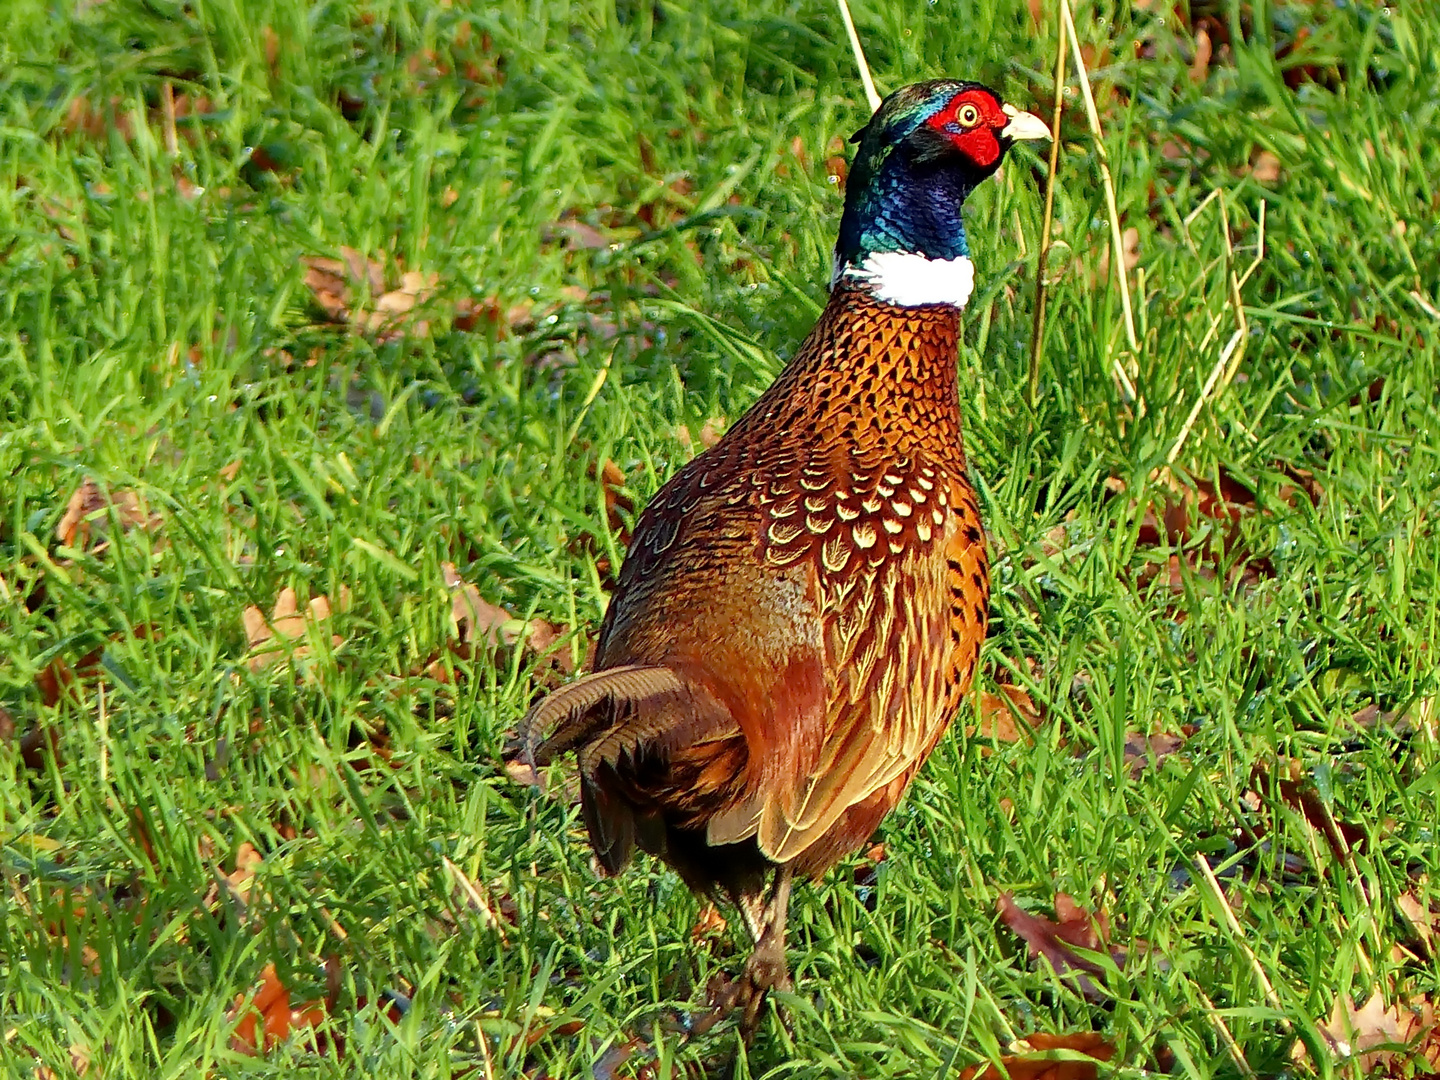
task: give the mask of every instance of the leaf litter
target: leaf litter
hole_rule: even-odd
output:
[[[1024,941],[1031,959],[1044,958],[1058,975],[1071,982],[1091,1004],[1110,1000],[1110,992],[1092,979],[1105,973],[1104,966],[1081,954],[1078,950],[1108,954],[1116,967],[1124,968],[1130,949],[1112,943],[1108,916],[1102,911],[1093,913],[1081,907],[1066,893],[1056,893],[1054,900],[1055,920],[1028,912],[1019,906],[1009,891],[1000,891],[995,905],[1001,922]]]
[[[251,672],[259,673],[284,660],[295,661],[311,656],[314,648],[307,642],[313,634],[322,636],[329,627],[332,611],[330,599],[324,594],[311,598],[301,612],[296,591],[287,585],[279,594],[268,617],[255,605],[247,606],[241,614],[248,647],[246,663]],[[339,597],[339,610],[344,611],[349,607],[349,589],[342,586]],[[338,649],[345,641],[339,634],[331,633],[329,637],[331,649]]]
[[[65,511],[56,527],[56,540],[64,547],[98,556],[109,545],[108,534],[111,510],[123,533],[138,527],[151,532],[157,531],[163,522],[159,514],[152,511],[141,495],[132,489],[124,488],[108,491],[92,478],[87,477],[69,497]],[[98,540],[94,547],[89,547],[92,539]]]
[[[1008,1048],[1011,1052],[1001,1056],[998,1069],[994,1061],[966,1067],[959,1075],[962,1080],[1026,1080],[1098,1080],[1099,1065],[1108,1062],[1117,1050],[1098,1033],[1086,1032],[1055,1034],[1036,1032],[1018,1040]]]
[[[1276,502],[1293,508],[1302,496],[1318,507],[1323,501],[1324,491],[1309,471],[1281,463],[1275,467],[1285,478],[1271,498],[1261,498],[1257,488],[1221,465],[1212,478],[1176,469],[1162,468],[1152,473],[1149,496],[1130,499],[1128,516],[1137,521],[1136,548],[1170,548],[1172,552],[1164,562],[1148,561],[1137,577],[1142,587],[1160,579],[1173,595],[1184,593],[1186,573],[1213,580],[1228,562],[1228,581],[1250,586],[1275,575],[1276,568],[1268,555],[1245,548],[1243,524],[1246,520],[1270,515]],[[1124,496],[1128,485],[1120,477],[1110,477],[1105,486],[1112,496]]]
[[[366,257],[353,247],[341,246],[341,258],[303,255],[304,281],[316,304],[331,322],[348,326],[357,332],[387,343],[408,336],[425,337],[430,333],[430,321],[419,316],[418,308],[435,296],[439,276],[435,272],[401,271],[395,288],[387,288],[387,269],[384,261]]]

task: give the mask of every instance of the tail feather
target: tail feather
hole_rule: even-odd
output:
[[[652,792],[636,773],[685,749],[714,743],[724,751],[727,740],[739,736],[738,726],[723,705],[702,685],[697,686],[676,669],[654,665],[631,665],[596,671],[548,695],[525,715],[505,747],[505,760],[538,768],[567,752],[576,751],[581,784],[581,810],[598,862],[607,874],[617,874],[628,862],[638,841],[645,850],[659,853],[665,845],[664,807],[676,798],[693,798],[691,790],[680,795],[666,790],[666,779]]]
[[[598,863],[607,876],[616,876],[628,865],[635,845],[637,821],[634,810],[619,799],[613,798],[604,785],[587,772],[582,771],[582,814]]]
[[[651,701],[683,692],[685,686],[675,672],[665,667],[633,665],[606,669],[589,675],[554,692],[535,705],[522,720],[506,749],[506,757],[533,766],[542,766],[598,734],[613,723],[616,704],[629,703],[636,714],[645,715]]]

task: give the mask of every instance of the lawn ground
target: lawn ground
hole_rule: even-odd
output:
[[[794,898],[789,1031],[771,1019],[746,1055],[728,1031],[685,1037],[713,976],[738,969],[741,942],[653,863],[602,882],[558,772],[549,798],[516,786],[497,763],[501,739],[537,691],[584,661],[634,509],[767,385],[822,305],[850,135],[867,117],[836,12],[825,0],[391,2],[9,0],[0,21],[0,1061],[6,1076],[947,1077],[1057,1035],[1107,1052],[1116,1075],[1411,1075],[1433,1062],[1440,763],[1436,734],[1440,461],[1440,29],[1418,4],[1084,3],[1077,14],[1125,234],[1134,341],[1126,329],[1095,145],[1077,95],[1067,100],[1039,394],[1027,392],[1046,162],[1021,149],[967,211],[979,281],[959,361],[968,446],[995,552],[993,626],[974,700],[870,851]],[[941,74],[975,76],[1049,116],[1056,6],[1005,0],[861,0],[855,14],[882,89]],[[1347,1057],[1387,1030],[1412,1051]],[[1031,958],[1019,929],[1046,945],[1062,970]],[[1055,934],[1100,946],[1082,959]]]

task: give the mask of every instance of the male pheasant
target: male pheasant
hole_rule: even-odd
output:
[[[790,985],[783,944],[793,875],[817,877],[865,843],[898,800],[951,721],[971,680],[988,622],[988,567],[982,527],[963,449],[957,379],[960,315],[974,284],[961,208],[970,191],[997,169],[1014,140],[1050,137],[1045,124],[977,83],[940,80],[905,87],[886,99],[860,134],[835,252],[831,297],[818,322],[777,380],[715,445],[688,463],[667,482],[639,518],[599,636],[594,672],[549,695],[525,716],[506,753],[540,766],[574,749],[580,774],[583,818],[600,865],[611,875],[625,868],[636,845],[666,860],[697,893],[731,899],[755,941],[729,1004],[743,1008],[742,1034],[753,1033],[766,990]]]

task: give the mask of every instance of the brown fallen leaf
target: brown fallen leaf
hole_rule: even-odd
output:
[[[1057,894],[1055,903],[1058,922],[1026,912],[1017,905],[1010,893],[1002,891],[997,898],[997,910],[1003,923],[1025,941],[1032,958],[1044,957],[1059,976],[1073,975],[1075,983],[1087,999],[1096,1003],[1108,999],[1108,992],[1088,977],[1105,971],[1099,964],[1074,952],[1076,946],[1095,952],[1109,952],[1117,966],[1124,965],[1126,950],[1108,945],[1109,927],[1103,913],[1097,918],[1081,908],[1067,894]]]
[[[450,639],[447,645],[431,654],[412,671],[415,676],[422,673],[439,683],[447,684],[463,674],[447,662],[447,655],[464,660],[473,659],[479,651],[520,646],[526,655],[542,659],[535,671],[543,684],[558,685],[577,670],[573,650],[569,643],[570,631],[541,617],[522,621],[507,609],[484,599],[478,587],[463,579],[453,563],[442,563],[443,579],[451,598]],[[587,660],[593,655],[593,642],[586,654]]]
[[[1257,763],[1252,770],[1251,784],[1257,792],[1273,791],[1292,809],[1298,811],[1315,832],[1324,838],[1338,862],[1345,863],[1350,859],[1352,851],[1364,851],[1369,841],[1365,830],[1358,825],[1338,820],[1311,784],[1305,782],[1298,762],[1291,762],[1289,769],[1268,769],[1264,763]]]
[[[706,419],[703,423],[699,435],[699,441],[701,446],[708,449],[718,443],[727,427],[727,420],[723,415]],[[695,453],[695,441],[687,425],[680,424],[676,428],[676,436],[688,452]]]
[[[618,545],[624,547],[629,545],[630,533],[623,515],[631,515],[634,511],[634,501],[620,490],[626,485],[626,475],[613,460],[607,458],[599,468],[599,477],[602,487],[608,528],[616,536]]]
[[[697,944],[705,940],[720,937],[725,933],[727,926],[727,921],[714,903],[707,901],[697,914],[695,922],[690,931],[691,940]]]
[[[433,297],[439,276],[434,273],[424,274],[417,271],[409,271],[402,274],[399,288],[381,294],[375,302],[374,310],[367,315],[362,330],[385,342],[408,333],[424,338],[429,332],[428,320],[407,320],[410,313],[417,305]]]
[[[1164,573],[1172,592],[1183,593],[1186,569],[1201,578],[1214,579],[1222,559],[1236,551],[1242,539],[1242,521],[1248,516],[1264,513],[1254,490],[1222,466],[1211,479],[1180,470],[1162,469],[1151,475],[1153,493],[1142,508],[1137,500],[1130,501],[1131,512],[1140,514],[1136,546],[1151,547],[1167,544],[1188,549],[1170,557],[1166,566],[1150,561],[1139,575],[1141,585],[1147,585]],[[1318,506],[1324,492],[1309,472],[1281,464],[1275,466],[1288,479],[1278,487],[1277,496],[1283,502],[1293,506],[1302,493]],[[1276,572],[1268,556],[1248,552],[1230,570],[1230,581],[1249,585]],[[1127,489],[1123,480],[1114,476],[1106,482],[1107,491],[1119,495]],[[1213,547],[1192,544],[1209,533],[1219,539]]]
[[[1249,168],[1249,175],[1259,183],[1272,184],[1277,183],[1281,176],[1281,166],[1280,159],[1272,152],[1265,150],[1259,150],[1252,157]]]
[[[1148,736],[1143,736],[1137,733],[1127,733],[1124,751],[1124,759],[1131,777],[1136,778],[1153,764],[1157,767],[1164,759],[1184,746],[1185,736],[1167,733],[1155,733]]]
[[[549,657],[555,668],[565,675],[575,674],[576,666],[572,649],[562,644],[569,635],[568,629],[536,616],[526,624],[525,638],[527,649],[537,657]]]
[[[242,925],[247,921],[251,904],[251,894],[255,885],[257,871],[264,861],[258,851],[249,842],[242,842],[237,848],[233,861],[233,870],[227,873],[220,867],[216,866],[216,879],[212,881],[203,900],[203,905],[212,913],[221,907],[221,891],[223,887],[230,903],[237,911]]]
[[[369,259],[353,248],[341,246],[341,259],[318,256],[302,256],[300,262],[305,268],[304,284],[311,290],[317,303],[332,321],[345,322],[349,320],[349,305],[364,292],[373,297],[384,293],[385,274],[383,262]]]
[[[506,307],[496,295],[480,299],[465,297],[457,302],[452,324],[455,329],[465,332],[470,332],[482,326],[492,327],[497,338],[503,339],[511,335],[533,329],[536,323],[536,310],[533,302],[526,299]]]
[[[96,481],[88,477],[70,495],[65,513],[56,528],[56,538],[63,546],[76,547],[77,537],[82,547],[89,533],[88,518],[109,504]]]
[[[1008,684],[997,684],[998,693],[983,691],[979,696],[977,724],[968,730],[966,735],[1003,742],[1013,742],[1029,738],[1044,720],[1044,713],[1021,687]]]
[[[481,643],[492,647],[502,644],[510,646],[520,639],[523,625],[511,612],[484,599],[476,586],[463,580],[453,563],[442,563],[443,579],[452,596],[450,620],[453,634],[462,646],[473,647]]]
[[[1132,226],[1124,229],[1121,235],[1121,247],[1124,268],[1127,272],[1133,270],[1141,262],[1140,236],[1138,228]],[[1110,249],[1107,245],[1102,251],[1098,261],[1095,276],[1097,283],[1106,280],[1110,273]]]
[[[1195,44],[1193,57],[1189,67],[1189,77],[1192,82],[1198,84],[1204,83],[1208,76],[1210,63],[1213,52],[1213,45],[1208,31],[1202,27],[1195,32]]]
[[[1010,1047],[1012,1052],[1001,1057],[1003,1072],[992,1062],[971,1066],[960,1072],[961,1080],[1004,1080],[1008,1074],[1009,1080],[1097,1080],[1098,1064],[1108,1062],[1115,1054],[1115,1047],[1104,1040],[1103,1036],[1093,1032],[1082,1032],[1060,1035],[1036,1032]],[[1078,1060],[1070,1057],[1060,1058],[1057,1052],[1070,1051],[1091,1060]]]
[[[113,509],[123,532],[139,526],[152,531],[162,523],[159,515],[152,513],[140,495],[131,489],[118,489],[112,493],[105,490],[92,478],[87,477],[69,498],[65,512],[56,529],[56,538],[61,545],[82,550],[87,548],[93,532],[105,533],[110,519],[106,508]],[[91,554],[98,554],[107,545],[107,540],[95,546]]]
[[[259,672],[286,658],[300,659],[310,655],[313,651],[309,645],[297,645],[312,627],[319,631],[332,614],[330,600],[323,594],[310,600],[304,612],[299,611],[297,594],[293,588],[285,587],[279,594],[268,619],[256,605],[247,606],[241,615],[249,648],[247,665],[252,672]],[[340,610],[348,609],[349,591],[342,587],[340,598]],[[340,635],[331,633],[332,648],[337,648],[345,641]]]
[[[341,246],[341,259],[319,256],[303,256],[300,261],[305,268],[304,281],[316,304],[331,322],[348,325],[357,332],[371,336],[383,342],[406,336],[422,337],[429,334],[428,320],[411,318],[415,309],[433,296],[438,285],[438,274],[408,271],[401,274],[398,287],[386,290],[386,264],[380,260],[368,258],[353,248]]]
[[[1348,996],[1343,995],[1335,1002],[1329,1020],[1320,1026],[1336,1055],[1342,1059],[1356,1056],[1361,1076],[1382,1068],[1387,1070],[1386,1075],[1413,1075],[1409,1072],[1392,1071],[1408,1066],[1427,1067],[1432,1074],[1440,1064],[1440,1034],[1434,1005],[1428,997],[1421,995],[1387,1006],[1381,993],[1377,991],[1361,1006],[1356,1007]],[[1302,1061],[1308,1057],[1299,1043],[1292,1057]]]
[[[124,106],[124,99],[118,95],[111,96],[105,106],[94,105],[87,96],[82,94],[72,98],[68,105],[62,127],[71,134],[81,134],[91,138],[103,138],[114,129],[126,142],[132,137],[133,129],[131,114]]]
[[[579,220],[569,219],[556,222],[546,230],[549,238],[563,238],[570,247],[588,250],[606,250],[614,243],[611,238],[595,227]]]
[[[266,965],[261,973],[259,986],[248,1000],[245,994],[238,995],[226,1015],[227,1021],[235,1024],[230,1043],[232,1050],[252,1056],[266,1051],[289,1038],[293,1030],[318,1027],[325,1018],[325,1002],[317,1000],[292,1008],[290,990],[281,982],[273,963]]]
[[[35,683],[45,706],[53,707],[64,697],[68,696],[74,702],[81,701],[80,686],[84,683],[94,683],[99,677],[105,648],[103,644],[95,647],[75,662],[73,669],[62,656],[57,656],[35,676]]]
[[[618,1043],[605,1052],[591,1068],[592,1080],[621,1080],[622,1076],[632,1076],[637,1074],[631,1073],[620,1074],[619,1070],[638,1052],[643,1054],[649,1052],[649,1046],[642,1039],[632,1038],[622,1043]]]
[[[22,762],[27,768],[40,772],[46,769],[46,760],[52,757],[58,767],[64,763],[59,751],[59,732],[46,720],[41,719],[36,721],[20,740],[19,747]]]
[[[1404,919],[1409,925],[1424,956],[1433,957],[1436,951],[1435,940],[1440,928],[1440,912],[1435,909],[1433,903],[1428,905],[1417,896],[1414,890],[1398,896],[1396,903]]]
[[[279,35],[270,25],[266,25],[261,28],[261,36],[266,63],[272,78],[279,78],[279,67],[278,63],[281,50],[281,40]]]

